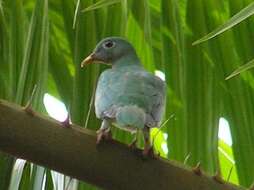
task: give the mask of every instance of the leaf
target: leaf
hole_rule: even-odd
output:
[[[220,165],[221,169],[221,173],[225,180],[226,180],[230,179],[228,180],[232,183],[238,183],[238,178],[236,169],[235,164],[234,157],[232,151],[232,147],[226,144],[224,141],[220,140],[219,141],[219,145],[218,149]],[[231,168],[233,167],[233,169]],[[232,169],[232,172],[231,170]]]
[[[200,39],[192,43],[194,44],[191,45],[196,45],[206,41],[226,31],[234,26],[238,24],[247,18],[254,14],[254,2],[253,2],[239,12],[230,19],[216,29]]]
[[[31,166],[27,161],[24,166],[22,171],[20,172],[22,172],[22,176],[18,186],[16,187],[19,188],[15,190],[25,190],[29,189],[30,178],[31,172]],[[11,190],[13,189],[8,189]]]
[[[46,169],[46,179],[45,186],[45,190],[53,190],[54,188],[53,181],[51,173],[49,169]]]
[[[73,26],[72,26],[74,30],[75,27],[77,16],[79,8],[80,2],[80,0],[77,0],[77,2],[74,15],[73,22]]]
[[[160,129],[155,128],[151,130],[150,137],[152,140],[152,145],[159,154],[162,157],[167,158],[168,150],[167,141],[165,137],[166,135],[161,131],[160,130]]]
[[[81,11],[84,12],[85,12],[101,8],[111,5],[118,3],[122,2],[120,1],[122,0],[102,0],[88,7]]]
[[[9,50],[9,54],[8,58],[10,78],[9,83],[10,87],[10,98],[12,101],[15,99],[18,82],[18,78],[19,78],[22,61],[24,53],[24,38],[27,31],[26,30],[25,20],[26,22],[23,6],[21,1],[17,0],[13,0],[10,4],[11,11],[10,20],[10,25]]]
[[[30,22],[29,29],[27,36],[22,64],[20,73],[18,81],[17,90],[15,99],[17,103],[24,105],[29,99],[31,94],[33,88],[36,83],[38,87],[38,91],[35,94],[36,101],[33,102],[33,106],[38,110],[42,110],[42,99],[45,92],[45,86],[47,78],[48,68],[48,43],[49,33],[48,10],[48,1],[46,0],[43,1],[37,0],[35,6],[33,10],[33,14]]]
[[[49,57],[50,63],[49,68],[52,76],[54,80],[53,80],[60,95],[65,104],[66,104],[68,108],[70,104],[71,95],[69,92],[72,87],[72,78],[69,68],[68,70],[68,65],[67,61],[63,55],[62,56],[63,49],[61,49],[59,43],[58,44],[59,40],[52,37],[50,39],[50,48]],[[61,77],[64,76],[66,77]]]
[[[44,178],[44,174],[46,173],[45,168],[44,168],[40,166],[33,165],[31,172],[31,176],[30,185],[29,184],[30,188],[28,189],[38,190],[42,190]]]
[[[8,185],[9,186],[12,173],[13,166],[14,160],[11,156],[4,154],[0,152],[0,189],[8,189]]]
[[[21,179],[23,174],[24,168],[26,165],[26,161],[21,159],[17,159],[14,165],[13,169],[10,183],[9,190],[18,190],[19,188]]]
[[[226,78],[225,80],[228,80],[243,72],[248,70],[254,67],[254,59],[245,64],[241,66],[233,72],[227,77]]]

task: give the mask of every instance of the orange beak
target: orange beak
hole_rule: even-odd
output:
[[[82,68],[87,65],[90,64],[96,60],[95,55],[96,54],[92,53],[82,61],[81,66]]]

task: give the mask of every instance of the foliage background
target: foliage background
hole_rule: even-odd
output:
[[[252,72],[245,73],[228,81],[223,80],[237,67],[254,57],[253,51],[254,47],[254,25],[253,18],[249,19],[217,38],[197,46],[192,46],[193,42],[208,33],[251,2],[251,0],[146,0],[36,0],[0,0],[0,97],[19,104],[24,105],[30,99],[33,88],[37,83],[37,90],[33,99],[33,108],[38,111],[47,114],[43,104],[44,93],[49,93],[63,101],[69,110],[72,122],[94,130],[98,128],[100,123],[95,117],[92,104],[94,91],[99,73],[107,67],[100,65],[94,65],[81,70],[80,64],[84,57],[90,53],[98,41],[107,36],[122,36],[127,38],[134,46],[146,69],[152,72],[159,70],[165,73],[168,89],[168,98],[165,119],[174,114],[174,118],[170,120],[155,139],[155,148],[165,157],[179,161],[192,166],[200,162],[204,170],[212,175],[219,169],[226,180],[229,172],[233,168],[229,181],[249,187],[254,178],[254,138],[253,95],[254,81]],[[76,181],[52,171],[0,153],[0,189],[96,189],[90,185]],[[218,124],[221,117],[226,118],[229,122],[233,141],[232,148],[218,138]],[[131,142],[131,135],[114,129],[114,138],[127,143]],[[169,150],[167,154],[161,147],[166,142]],[[167,134],[168,138],[164,138],[163,132]]]

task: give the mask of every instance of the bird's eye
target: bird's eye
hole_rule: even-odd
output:
[[[103,44],[104,48],[108,48],[107,49],[111,48],[116,44],[112,41],[108,41]]]

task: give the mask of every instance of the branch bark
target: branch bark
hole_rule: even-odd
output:
[[[177,190],[240,190],[245,189],[228,183],[220,184],[211,177],[204,174],[199,176],[180,164],[170,161],[161,159],[153,160],[154,159],[143,160],[140,155],[141,151],[133,152],[126,145],[113,141],[96,146],[95,132],[73,125],[69,128],[65,128],[58,122],[52,119],[37,114],[33,115],[27,113],[19,106],[0,100],[0,150],[4,152],[63,173],[76,178],[106,189],[117,190],[131,189],[136,190],[144,189]]]

